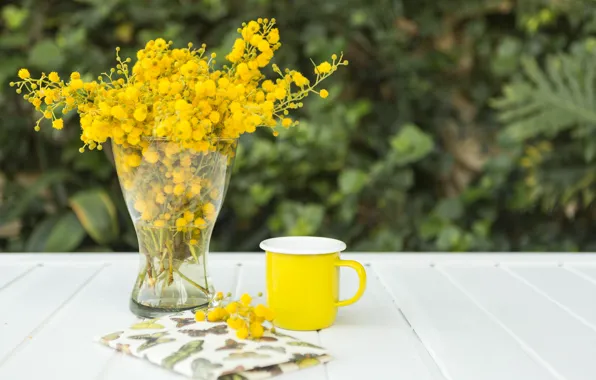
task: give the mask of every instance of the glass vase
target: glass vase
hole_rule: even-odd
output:
[[[178,143],[157,139],[151,139],[140,142],[143,147],[112,144],[118,176],[128,210],[133,221],[139,243],[140,263],[130,302],[130,310],[138,316],[151,318],[206,305],[214,292],[208,268],[208,256],[211,234],[226,193],[236,152],[237,139],[219,140],[213,144],[194,147],[181,147]]]

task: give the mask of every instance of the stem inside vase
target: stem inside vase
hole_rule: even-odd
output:
[[[145,316],[153,317],[182,310],[199,307],[208,303],[213,290],[207,268],[207,259],[210,233],[210,228],[202,228],[195,227],[180,231],[175,228],[167,227],[157,227],[139,223],[136,227],[138,236],[140,253],[144,258],[141,263],[130,305],[139,311],[134,313]]]

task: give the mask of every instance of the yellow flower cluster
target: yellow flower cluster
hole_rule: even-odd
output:
[[[263,336],[265,329],[263,325],[265,321],[272,323],[274,319],[273,312],[263,304],[251,305],[252,297],[248,294],[243,294],[238,301],[227,301],[231,296],[229,292],[225,297],[222,292],[217,292],[213,301],[219,305],[211,308],[206,312],[202,311],[197,311],[194,318],[198,321],[220,322],[225,321],[230,328],[236,330],[236,334],[239,339],[257,339]],[[257,296],[263,296],[260,292]],[[274,332],[274,327],[271,328]]]
[[[34,79],[26,68],[18,70],[19,80],[10,84],[41,114],[34,128],[39,132],[41,123],[46,118],[56,130],[64,128],[63,114],[76,110],[80,117],[82,147],[80,151],[99,149],[111,138],[119,180],[139,238],[140,252],[146,256],[147,263],[138,279],[139,287],[164,288],[176,283],[177,278],[183,279],[205,294],[210,293],[206,274],[200,284],[184,275],[180,269],[181,263],[193,262],[205,268],[210,235],[223,199],[239,136],[262,127],[274,129],[278,126],[288,128],[299,123],[289,117],[289,112],[303,106],[302,100],[312,92],[325,99],[330,95],[326,89],[316,90],[319,84],[347,62],[342,56],[332,55],[330,60],[315,64],[312,82],[300,72],[287,69],[283,70],[270,62],[281,45],[279,32],[273,19],[260,19],[243,24],[230,52],[226,56],[228,63],[218,68],[215,53],[208,53],[204,44],[196,49],[190,42],[186,48],[174,48],[172,42],[159,38],[150,41],[137,53],[134,65],[131,58],[121,59],[120,49],[116,48],[117,66],[93,80],[75,72],[63,79],[55,71]],[[211,312],[209,319],[224,320],[237,329],[239,336],[259,337],[262,333],[261,321],[273,319],[269,312],[262,304],[253,308],[245,299]],[[271,66],[274,76],[268,79],[262,71]]]
[[[323,99],[329,95],[327,90],[316,91],[314,87],[337,70],[338,66],[349,64],[342,57],[332,56],[331,62],[325,61],[314,67],[316,78],[313,83],[300,72],[287,69],[283,71],[274,64],[270,67],[280,77],[268,80],[262,72],[281,45],[278,30],[275,26],[275,19],[260,19],[244,24],[238,30],[240,37],[235,40],[232,50],[226,57],[230,64],[216,70],[216,53],[207,54],[205,44],[195,50],[190,42],[187,48],[172,48],[172,43],[160,38],[150,41],[137,53],[135,66],[129,69],[130,57],[122,61],[116,48],[117,66],[95,80],[85,82],[77,72],[72,73],[68,81],[62,80],[57,73],[44,74],[38,79],[33,79],[27,69],[19,70],[18,75],[21,80],[10,84],[17,87],[17,93],[26,92],[24,96],[42,115],[34,129],[39,130],[42,119],[51,119],[53,128],[60,129],[64,126],[58,111],[65,113],[75,109],[79,112],[82,130],[81,139],[88,149],[100,149],[110,137],[116,144],[128,147],[140,147],[146,159],[151,160],[155,155],[149,151],[148,138],[163,138],[199,152],[209,150],[217,139],[234,139],[245,133],[251,133],[261,126],[273,128],[280,124],[286,128],[298,124],[288,116],[290,110],[302,107],[301,100],[311,93],[318,93]]]
[[[146,148],[115,145],[113,151],[119,178],[134,221],[139,220],[158,228],[170,225],[182,231],[187,227],[193,226],[204,230],[215,222],[223,197],[227,173],[230,169],[237,143],[236,140],[220,140],[212,145],[213,153],[202,153],[192,149],[181,149],[178,143],[165,140],[150,140]],[[135,198],[129,200],[129,195]]]
[[[538,180],[540,167],[544,160],[548,158],[548,154],[553,150],[552,144],[548,141],[542,141],[534,145],[527,146],[522,157],[519,159],[520,166],[525,169],[525,177],[524,182],[527,187],[535,189],[538,184]],[[534,194],[538,194],[535,191]]]

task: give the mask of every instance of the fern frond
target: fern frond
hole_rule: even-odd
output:
[[[515,82],[504,87],[503,96],[493,101],[492,106],[498,110],[498,118],[506,127],[504,133],[509,137],[518,141],[522,141],[542,135],[552,136],[564,130],[573,129],[578,129],[583,131],[596,129],[596,104],[594,100],[594,91],[596,71],[593,56],[576,54],[547,57],[545,69],[542,69],[534,59],[523,59],[522,64],[526,80]]]
[[[572,60],[569,56],[562,56],[561,58],[563,63],[561,67],[562,69],[563,75],[566,81],[569,85],[570,94],[572,98],[576,103],[581,104],[586,107],[588,107],[587,100],[585,94],[581,91],[580,81],[576,79],[581,78],[581,73],[576,61]]]
[[[592,105],[595,104],[594,99],[594,82],[596,71],[595,66],[592,61],[585,61],[583,66],[585,74],[585,82],[584,80],[585,88],[584,88],[586,95],[586,104]]]

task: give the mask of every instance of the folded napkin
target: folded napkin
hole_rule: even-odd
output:
[[[327,362],[332,359],[326,350],[320,347],[278,332],[274,333],[266,331],[263,337],[257,340],[241,340],[236,337],[235,332],[224,323],[195,322],[193,313],[189,311],[174,315],[140,322],[123,331],[118,331],[95,339],[114,349],[146,360],[152,363],[194,379],[209,380],[243,380],[262,379]]]

